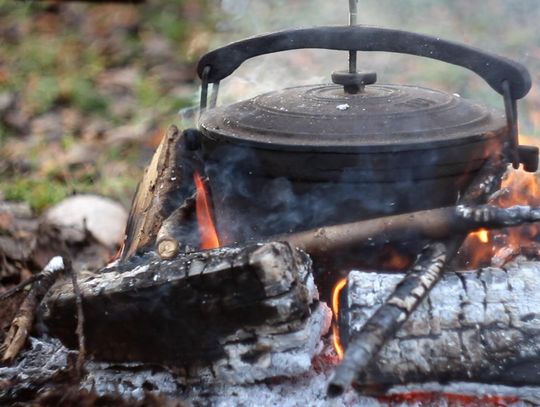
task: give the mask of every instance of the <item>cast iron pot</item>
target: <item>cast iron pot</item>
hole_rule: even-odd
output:
[[[535,171],[538,163],[538,148],[518,145],[516,100],[525,96],[531,87],[530,75],[521,64],[477,49],[427,36],[396,30],[359,26],[325,27],[285,31],[243,40],[208,53],[199,60],[198,72],[202,80],[200,129],[205,168],[210,184],[218,230],[223,244],[228,244],[326,225],[453,204],[487,158],[495,154],[503,154],[516,168],[522,161],[528,171]],[[504,98],[505,112],[501,112],[444,92],[412,86],[373,84],[377,78],[374,73],[333,73],[334,84],[295,87],[261,95],[249,100],[222,107],[215,107],[219,81],[229,75],[247,59],[258,55],[301,48],[398,52],[431,58],[468,68],[479,75]],[[206,107],[209,82],[213,84],[210,107]]]

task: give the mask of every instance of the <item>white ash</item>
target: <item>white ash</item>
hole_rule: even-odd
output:
[[[116,393],[125,398],[129,398],[142,399],[145,391],[151,391],[157,394],[165,395],[171,397],[181,397],[184,385],[177,379],[175,374],[164,368],[160,367],[149,367],[139,364],[135,364],[120,366],[89,362],[85,367],[88,372],[81,382],[81,387],[89,390],[94,389],[98,394],[103,395]]]
[[[54,338],[47,337],[41,338],[29,337],[30,348],[21,355],[12,365],[0,366],[0,380],[9,380],[16,378],[23,380],[30,378],[35,379],[51,377],[54,373],[67,366],[67,359],[70,351],[63,346],[60,341]]]
[[[31,393],[37,388],[41,390],[49,383],[53,383],[55,376],[67,367],[68,357],[72,356],[76,357],[74,353],[69,351],[57,339],[48,337],[39,338],[29,337],[30,347],[16,358],[14,362],[0,367],[0,404],[5,401],[5,397],[10,393]],[[5,386],[8,382],[10,386]]]
[[[265,407],[269,406],[292,407],[370,406],[380,406],[381,404],[374,398],[361,396],[353,390],[349,390],[336,399],[327,399],[326,394],[326,388],[335,365],[336,359],[315,361],[314,365],[321,362],[317,369],[313,368],[307,373],[288,379],[275,380],[271,382],[260,382],[250,385],[219,385],[209,388],[203,388],[196,386],[186,389],[183,397],[194,406],[239,407]]]
[[[133,364],[125,367],[87,362],[85,367],[88,372],[81,382],[81,388],[94,389],[101,394],[119,394],[123,397],[141,399],[145,391],[179,399],[194,407],[205,406],[231,407],[272,406],[296,407],[369,406],[388,406],[388,403],[381,403],[375,398],[359,395],[351,388],[338,398],[330,400],[326,398],[326,387],[337,361],[335,357],[331,356],[332,351],[328,343],[323,355],[314,359],[312,366],[308,372],[291,378],[282,378],[241,385],[218,384],[186,386],[178,380],[176,374],[160,367]],[[15,364],[9,367],[0,367],[0,381],[14,379],[42,381],[53,376],[57,371],[66,368],[67,358],[70,352],[55,339],[45,338],[30,338],[31,347],[18,358]],[[519,397],[521,401],[507,405],[515,407],[538,405],[540,401],[540,387],[525,386],[517,388],[507,386],[460,382],[444,384],[429,382],[392,387],[387,394],[399,394],[417,391],[454,393],[480,397],[490,395]],[[422,405],[407,402],[407,406]],[[441,407],[448,405],[443,402]]]
[[[84,365],[88,373],[81,381],[81,388],[94,389],[101,394],[119,394],[126,398],[141,399],[145,391],[180,399],[193,407],[206,406],[231,407],[272,406],[295,407],[387,406],[389,403],[380,403],[377,399],[360,395],[350,389],[338,398],[330,400],[326,398],[326,387],[337,361],[335,357],[330,356],[330,347],[327,343],[324,354],[314,359],[311,369],[306,373],[290,378],[282,378],[241,385],[216,384],[210,385],[194,385],[186,386],[179,381],[174,373],[155,366],[148,367],[132,364],[129,368],[88,362]],[[10,380],[14,378],[43,381],[65,367],[69,351],[53,338],[31,338],[31,347],[16,362],[12,367],[0,367],[0,380]],[[399,394],[417,391],[434,392],[442,392],[475,396],[497,395],[511,397],[518,396],[522,401],[507,404],[514,407],[538,405],[540,401],[540,387],[514,387],[461,382],[443,384],[430,382],[400,386],[396,386],[389,390],[388,394]],[[422,405],[409,403],[406,406]],[[443,403],[441,407],[448,405]]]
[[[229,383],[249,383],[273,377],[294,377],[310,370],[312,358],[321,351],[322,345],[320,338],[329,331],[332,316],[330,309],[323,303],[319,303],[301,330],[281,333],[276,333],[274,327],[267,327],[257,331],[257,344],[230,343],[225,345],[226,358],[222,359],[210,369],[200,372],[198,376],[210,381],[221,381]],[[253,360],[246,360],[242,357],[253,349],[261,349],[261,356]]]
[[[376,369],[384,378],[385,383],[403,383],[413,378],[427,381],[451,375],[454,379],[468,380],[505,383],[523,380],[523,384],[540,385],[540,374],[535,367],[540,354],[540,293],[540,262],[525,261],[521,259],[501,269],[491,267],[471,272],[447,273],[396,334],[383,348],[376,359]],[[360,330],[362,326],[391,293],[403,276],[399,274],[373,273],[354,271],[348,277],[348,310],[345,323],[352,332]]]
[[[182,385],[197,383],[201,385],[224,384],[237,384],[250,383],[274,377],[295,377],[311,370],[312,359],[321,352],[322,348],[321,336],[327,332],[330,326],[331,318],[331,312],[325,303],[319,303],[301,329],[296,331],[291,331],[284,329],[284,333],[275,333],[276,327],[268,327],[264,330],[257,330],[256,343],[247,344],[237,341],[232,341],[223,346],[227,356],[209,367],[191,368],[189,374],[191,378],[187,379],[182,371],[177,376],[175,383]],[[107,392],[110,388],[122,386],[125,391],[132,392],[138,389],[138,385],[128,386],[123,377],[117,373],[119,368],[132,369],[142,366],[137,364],[116,364],[112,371],[109,363],[92,363],[92,373],[87,377],[98,392]],[[247,359],[243,356],[253,350],[261,349],[260,354],[252,359]],[[175,390],[173,385],[169,382],[164,388],[171,390]],[[151,380],[153,387],[155,380]],[[136,383],[141,380],[137,378]]]

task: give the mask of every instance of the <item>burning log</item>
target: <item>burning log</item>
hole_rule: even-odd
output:
[[[441,278],[446,260],[446,246],[440,242],[427,247],[424,253],[422,253],[410,272],[403,278],[388,298],[362,326],[357,332],[352,332],[353,336],[347,356],[339,367],[328,389],[329,395],[337,395],[342,393],[345,387],[355,379],[364,383],[366,369],[374,357],[388,340],[392,338],[403,322],[407,320],[418,304]]]
[[[309,369],[320,336],[328,329],[330,313],[327,307],[317,301],[318,295],[311,273],[311,262],[307,256],[283,243],[268,243],[244,248],[225,248],[184,255],[166,262],[149,253],[139,264],[127,262],[103,271],[80,278],[79,285],[82,296],[85,319],[84,334],[87,354],[96,360],[112,362],[141,362],[163,364],[186,370],[184,375],[198,377],[209,367],[217,376],[237,382],[258,380],[269,376],[297,374]],[[75,312],[76,299],[70,282],[63,281],[54,286],[45,300],[45,321],[53,335],[57,336],[68,347],[77,348]]]
[[[193,196],[188,198],[163,221],[156,237],[156,246],[159,256],[163,259],[172,259],[178,254],[181,248],[177,236],[184,236],[186,235],[185,231],[186,225],[189,225],[189,219],[192,215],[194,210],[195,197]],[[186,251],[189,251],[189,248],[185,247]]]
[[[363,384],[384,386],[416,382],[451,381],[471,381],[522,386],[540,384],[540,277],[540,265],[536,262],[520,261],[504,269],[488,268],[472,271],[445,273],[442,279],[399,330],[396,336],[388,341],[366,370]],[[340,316],[344,342],[359,332],[368,320],[385,302],[386,298],[395,291],[404,276],[399,274],[352,271],[349,275],[344,297],[345,301]]]
[[[171,217],[169,224],[179,215],[174,210],[182,211],[183,223],[176,226],[181,229],[181,233],[176,233],[183,238],[182,245],[198,247],[198,236],[196,220],[190,218],[188,212],[177,207],[190,207],[186,202],[195,193],[192,179],[194,171],[200,166],[199,159],[196,152],[190,150],[190,132],[180,132],[176,126],[171,125],[163,138],[146,170],[143,178],[139,184],[131,206],[122,253],[122,262],[136,253],[153,249],[156,243],[162,244],[161,252],[166,253],[165,257],[170,257],[170,253],[178,250],[179,243],[172,242],[170,234],[165,236],[165,230],[160,234],[161,241],[155,242],[165,221]]]
[[[459,205],[455,207],[439,208],[367,220],[332,226],[281,236],[278,240],[282,240],[315,256],[330,252],[368,245],[377,246],[384,243],[423,239],[443,240],[453,236],[467,234],[478,229],[496,229],[517,226],[527,223],[540,222],[540,208],[525,206],[516,206],[508,208],[501,208],[491,205],[470,206],[466,205]]]
[[[366,377],[366,369],[371,363],[382,347],[390,338],[408,319],[441,278],[447,261],[455,255],[465,238],[465,234],[457,233],[442,243],[432,242],[424,253],[420,255],[414,267],[405,275],[396,289],[380,308],[378,312],[371,317],[352,338],[351,347],[347,349],[342,364],[338,366],[327,388],[327,394],[333,397],[340,395],[356,378],[362,386]],[[504,161],[502,157],[487,161],[467,189],[460,201],[464,204],[477,204],[485,202],[490,194],[500,187],[500,182],[505,166]],[[466,207],[459,207],[456,213],[464,219],[477,221],[490,219],[488,210],[471,210]],[[367,346],[362,342],[367,339]]]

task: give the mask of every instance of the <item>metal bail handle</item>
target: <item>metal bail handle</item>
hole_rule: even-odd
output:
[[[497,92],[503,96],[507,119],[509,136],[510,160],[516,169],[521,161],[529,171],[537,168],[534,147],[526,146],[520,147],[518,141],[517,112],[516,100],[524,97],[531,89],[531,76],[523,65],[509,59],[472,47],[425,35],[399,30],[357,25],[356,26],[322,27],[283,31],[251,38],[236,42],[210,52],[205,55],[199,60],[197,71],[202,81],[200,108],[204,110],[207,106],[209,83],[213,83],[210,107],[215,107],[220,80],[230,75],[245,61],[253,57],[282,51],[308,48],[341,50],[350,52],[355,51],[380,51],[415,55],[438,60],[469,69],[479,75]]]
[[[507,80],[510,85],[511,98],[516,100],[525,96],[531,88],[530,74],[524,66],[509,59],[472,47],[421,34],[398,30],[358,25],[354,26],[321,27],[283,31],[251,38],[236,42],[210,52],[203,56],[199,61],[197,69],[200,78],[203,79],[203,72],[208,66],[210,70],[206,78],[209,83],[216,83],[233,73],[244,61],[253,57],[282,51],[308,48],[350,51],[377,51],[399,53],[427,57],[463,67],[472,71],[479,75],[499,94],[504,95],[503,81]]]

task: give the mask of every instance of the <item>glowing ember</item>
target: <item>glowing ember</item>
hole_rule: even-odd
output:
[[[201,241],[201,249],[211,249],[220,247],[219,238],[212,217],[212,212],[208,195],[204,182],[198,172],[194,172],[194,180],[196,188],[196,212]]]
[[[489,231],[485,229],[481,229],[477,231],[470,233],[469,238],[475,238],[479,240],[480,242],[484,243],[488,243],[489,241]]]
[[[339,314],[339,301],[340,295],[343,289],[347,283],[347,279],[343,278],[336,284],[333,290],[332,297],[332,309],[334,320],[332,327],[333,339],[333,344],[339,359],[342,360],[344,352],[340,339],[339,334],[339,320],[338,322]]]
[[[411,265],[413,260],[409,254],[402,253],[397,249],[389,245],[384,245],[380,251],[379,260],[380,265],[381,269],[386,270],[401,271],[407,269]]]
[[[520,400],[516,397],[510,396],[489,395],[481,396],[466,395],[451,393],[428,392],[416,391],[414,392],[393,394],[386,396],[380,396],[379,400],[390,405],[402,404],[409,405],[435,405],[466,406],[491,406],[495,407],[506,406],[516,403]]]

